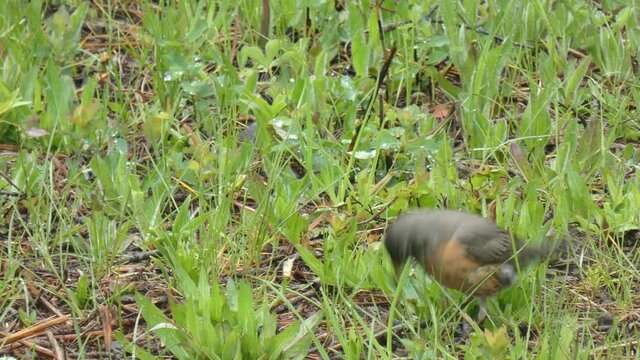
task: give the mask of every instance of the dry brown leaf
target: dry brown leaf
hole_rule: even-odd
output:
[[[431,109],[431,112],[434,117],[438,120],[443,120],[447,118],[452,114],[454,107],[452,103],[448,103],[444,104],[441,104],[437,105]]]

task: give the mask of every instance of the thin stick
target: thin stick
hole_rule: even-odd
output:
[[[71,315],[65,315],[63,316],[50,319],[42,321],[34,325],[7,336],[0,341],[0,347],[8,345],[20,340],[30,337],[38,335],[43,332],[47,329],[52,327],[63,323],[71,319]]]

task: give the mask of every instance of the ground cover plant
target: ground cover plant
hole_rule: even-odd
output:
[[[0,20],[0,355],[18,358],[174,358],[178,359],[375,358],[632,358],[637,355],[640,330],[640,175],[639,68],[640,14],[638,1],[472,1],[289,1],[151,1],[5,0]],[[559,244],[549,260],[522,271],[517,283],[489,302],[489,320],[482,327],[465,321],[478,313],[477,303],[428,279],[419,269],[407,269],[398,280],[381,243],[385,228],[401,211],[414,208],[457,208],[485,216],[535,244]]]

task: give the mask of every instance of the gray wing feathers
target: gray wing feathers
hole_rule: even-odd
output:
[[[536,259],[545,257],[548,252],[543,248],[523,244],[521,241],[514,237],[507,231],[499,227],[492,222],[483,218],[478,217],[459,228],[454,235],[468,250],[468,254],[478,262],[486,264],[496,264],[508,262],[514,262],[516,257],[520,265],[523,266]]]
[[[487,219],[477,217],[463,225],[455,232],[454,236],[466,249],[470,257],[479,262],[485,264],[496,264],[506,262],[513,258],[514,253],[510,234],[506,231],[498,227]]]
[[[411,256],[419,259],[433,251],[444,241],[448,240],[454,232],[457,226],[450,222],[446,221],[446,217],[442,216],[441,212],[412,212],[401,215],[388,229],[385,236],[385,245],[391,257],[395,263],[403,262]]]
[[[514,260],[514,247],[511,240],[515,241],[515,249],[520,251],[518,258],[520,262],[525,263],[536,257],[544,256],[544,251],[528,246],[521,250],[523,244],[516,239],[512,239],[509,232],[499,227],[491,221],[477,215],[451,210],[443,210],[439,211],[421,211],[402,214],[388,229],[385,236],[385,245],[394,263],[402,263],[412,256],[421,259],[437,249],[445,241],[454,238],[467,249],[467,254],[472,258],[482,264],[499,264]]]

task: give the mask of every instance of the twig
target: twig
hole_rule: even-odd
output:
[[[479,28],[475,28],[468,25],[464,24],[465,29],[474,31],[482,35],[488,36],[492,36],[495,42],[501,44],[507,42],[504,38],[494,35],[492,35],[488,32]],[[428,21],[435,24],[444,25],[444,21],[432,18],[438,7],[436,4],[424,17],[423,15],[422,20]],[[397,23],[389,24],[384,26],[381,31],[386,32],[394,30],[399,27],[405,25],[409,24],[413,21],[409,21],[411,20]],[[531,49],[535,49],[533,45],[526,43],[516,42],[512,42],[516,46],[523,47]],[[573,49],[569,49],[569,52],[577,56],[585,55]]]
[[[52,327],[63,323],[71,319],[71,315],[64,315],[66,316],[58,317],[42,321],[32,326],[26,328],[15,333],[9,335],[0,341],[0,347],[8,345],[31,336],[35,336],[40,334],[47,329]]]
[[[259,44],[260,48],[264,50],[267,41],[269,36],[270,22],[270,7],[269,0],[262,0],[262,8],[261,27],[260,31]]]
[[[17,193],[3,190],[0,190],[0,194],[3,195],[13,196],[18,196],[23,193],[19,187],[5,174],[4,173],[0,173],[0,177],[1,177],[10,185],[15,189],[18,190],[17,195],[13,195]]]
[[[42,346],[27,340],[23,339],[22,340],[18,340],[16,345],[19,344],[28,349],[33,349],[37,352],[51,358],[55,358],[55,354],[53,351]],[[5,350],[1,343],[0,345],[0,349]],[[8,348],[14,348],[19,346],[12,346]],[[0,334],[5,335],[5,333],[1,332],[0,333]]]
[[[291,298],[286,302],[280,299],[278,299],[272,308],[273,313],[280,313],[286,310],[289,306],[293,307],[300,302],[307,298],[316,293],[316,289],[312,289],[304,292],[298,295],[296,295]]]
[[[53,349],[54,354],[53,358],[57,360],[64,360],[67,358],[64,350],[60,345],[56,339],[51,331],[47,331],[46,334],[49,341]]]

